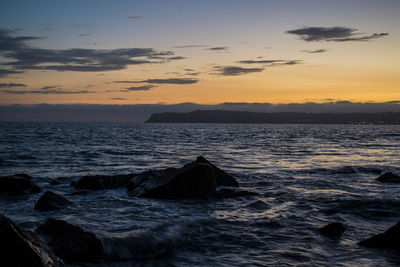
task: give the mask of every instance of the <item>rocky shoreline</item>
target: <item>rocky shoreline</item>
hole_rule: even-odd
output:
[[[196,160],[179,168],[169,168],[162,170],[153,170],[123,175],[105,175],[85,176],[70,185],[77,190],[71,194],[89,194],[93,191],[121,188],[126,188],[128,195],[132,197],[176,200],[196,198],[211,201],[228,198],[258,195],[254,192],[243,190],[236,179],[200,155]],[[5,215],[0,214],[0,255],[2,262],[6,266],[64,266],[71,263],[94,262],[111,260],[105,251],[101,240],[93,233],[88,232],[76,225],[71,224],[66,221],[49,218],[33,232],[24,229],[16,224]],[[25,174],[17,174],[10,176],[0,176],[0,194],[6,196],[37,194],[42,191],[34,182],[33,178]],[[392,249],[400,251],[400,222],[384,232],[373,236],[357,243],[361,246],[384,249]],[[60,195],[50,191],[45,191],[35,205],[36,212],[44,212],[63,209],[75,204],[68,199],[68,195]],[[338,239],[347,227],[339,222],[333,222],[319,229],[321,234],[329,238]],[[384,173],[377,178],[377,182],[400,183],[400,177],[392,173]]]

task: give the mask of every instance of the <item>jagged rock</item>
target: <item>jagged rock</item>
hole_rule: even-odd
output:
[[[206,159],[202,156],[197,157],[197,158],[194,163],[203,163],[211,165],[211,169],[212,175],[213,176],[215,177],[217,186],[228,186],[237,187],[240,185],[239,184],[233,177],[217,167],[211,163]]]
[[[54,254],[34,233],[22,229],[7,217],[0,213],[0,254],[1,266],[22,266],[45,267],[58,267],[65,266],[64,262],[56,256]]]
[[[40,192],[41,190],[35,183],[34,185],[33,179],[31,176],[24,174],[13,174],[15,175],[7,176],[1,176],[0,179],[0,193],[7,193],[19,195],[24,194],[32,194]]]
[[[68,206],[72,204],[72,202],[71,202],[62,196],[58,194],[54,193],[50,191],[46,191],[39,199],[36,204],[35,206],[35,210],[42,211],[49,211],[56,210],[67,207]]]
[[[194,162],[187,164],[183,167],[178,169],[172,168],[168,168],[164,170],[154,171],[147,171],[132,178],[127,186],[131,196],[145,197],[150,198],[177,199],[186,198],[204,198],[216,196],[216,190],[217,186],[239,186],[236,180],[225,172],[216,167],[203,157],[199,156]]]
[[[376,180],[377,180],[381,182],[390,183],[400,183],[400,176],[392,173],[393,172],[388,172],[379,176]]]
[[[388,248],[400,250],[400,220],[397,224],[391,227],[386,231],[383,233],[375,235],[365,240],[359,242],[358,244],[362,246],[368,247],[379,248]]]
[[[331,237],[338,237],[345,231],[345,227],[342,223],[338,222],[332,222],[334,223],[330,223],[319,229],[320,233],[323,235]]]
[[[113,189],[123,187],[125,187],[128,183],[131,178],[135,176],[135,174],[129,174],[127,175],[103,175],[85,176],[83,177],[75,183],[73,185],[75,188],[80,189],[100,190],[107,189]]]
[[[103,254],[103,250],[101,242],[94,234],[83,230],[79,227],[68,223],[62,220],[48,219],[45,223],[39,226],[35,231],[46,240],[57,256],[61,257],[66,263],[85,261],[92,261],[100,258]]]

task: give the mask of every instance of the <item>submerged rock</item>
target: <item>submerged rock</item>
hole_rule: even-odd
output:
[[[72,262],[89,261],[95,260],[102,256],[103,252],[101,241],[92,233],[84,231],[79,227],[68,223],[62,220],[48,219],[45,223],[39,226],[36,230],[38,234],[44,237],[55,253],[58,256],[68,263]]]
[[[128,184],[129,180],[137,174],[129,174],[127,175],[103,175],[85,176],[83,177],[75,183],[72,185],[77,189],[86,189],[95,190],[112,189],[124,187]]]
[[[203,198],[212,197],[216,195],[217,186],[238,186],[238,182],[224,171],[219,169],[203,157],[199,156],[194,162],[187,164],[183,167],[178,169],[172,168],[168,168],[164,170],[154,171],[149,171],[139,174],[131,179],[127,187],[131,196],[145,197],[150,198],[174,199],[191,198]]]
[[[7,217],[0,213],[0,257],[2,266],[23,266],[46,267],[52,267],[65,266],[64,262],[56,256],[54,254],[34,233],[22,229]]]
[[[376,180],[377,180],[381,182],[390,183],[400,183],[400,176],[392,173],[393,172],[388,172],[379,176]]]
[[[338,222],[332,222],[334,223],[330,223],[319,229],[320,233],[323,235],[331,237],[339,237],[345,231],[345,227],[342,223]]]
[[[388,248],[400,250],[400,220],[397,224],[391,227],[386,231],[383,233],[375,235],[365,240],[359,242],[358,244],[362,246],[368,247],[379,248]]]
[[[34,185],[33,179],[31,176],[24,174],[13,174],[15,175],[7,176],[0,176],[0,193],[7,193],[20,195],[23,194],[32,194],[40,192],[42,190],[35,183]]]
[[[68,206],[72,204],[72,202],[71,202],[62,196],[58,194],[54,193],[50,191],[46,191],[39,199],[36,204],[35,206],[35,210],[42,211],[49,211],[56,210],[67,207]]]

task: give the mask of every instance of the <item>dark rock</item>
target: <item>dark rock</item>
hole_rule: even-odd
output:
[[[48,267],[53,266],[51,267],[65,266],[64,262],[53,254],[53,253],[34,233],[22,229],[7,217],[0,213],[0,252],[1,266],[19,266]]]
[[[216,167],[203,157],[198,157],[194,162],[187,164],[183,167],[178,169],[172,168],[168,168],[164,170],[154,171],[148,171],[137,175],[131,179],[127,187],[131,196],[145,197],[150,198],[176,199],[189,198],[207,198],[215,196],[217,186],[239,186],[236,180],[225,172]]]
[[[0,179],[0,193],[7,193],[19,195],[24,194],[32,194],[40,192],[41,190],[35,183],[34,185],[33,179],[29,175],[23,174],[14,174],[16,175],[6,176],[1,176]]]
[[[48,219],[45,223],[39,226],[36,230],[38,234],[44,237],[55,253],[67,263],[85,261],[92,261],[98,259],[102,256],[103,252],[101,241],[92,233],[84,231],[79,227],[68,223],[62,220]]]
[[[381,182],[390,183],[400,183],[400,176],[392,173],[393,172],[388,172],[383,174],[376,179],[377,180]]]
[[[332,222],[334,223],[330,223],[319,229],[320,233],[323,235],[331,237],[338,237],[345,231],[345,227],[342,223],[338,222]]]
[[[218,168],[202,156],[198,156],[194,163],[202,163],[209,164],[211,167],[212,176],[214,176],[215,177],[217,186],[227,186],[238,187],[239,183],[231,176],[224,171]]]
[[[137,174],[129,174],[127,175],[103,175],[85,176],[83,177],[75,183],[72,184],[75,188],[80,189],[101,190],[106,189],[112,189],[119,188],[127,186],[128,183],[130,179],[136,175]]]
[[[35,206],[35,210],[42,211],[49,211],[56,210],[67,207],[68,206],[72,204],[72,202],[71,202],[62,196],[58,194],[54,193],[50,191],[46,191],[39,199],[36,204]]]
[[[375,235],[365,240],[359,242],[358,244],[362,246],[368,247],[379,248],[388,248],[400,250],[400,222],[397,223],[397,224],[393,226],[383,233]]]

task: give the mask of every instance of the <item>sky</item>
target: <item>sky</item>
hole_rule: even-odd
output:
[[[400,100],[400,0],[242,0],[118,1],[99,0],[37,1],[1,0],[0,5],[0,105],[69,104],[133,105],[138,104],[176,104],[188,102],[205,105],[214,105],[227,102],[284,104],[296,103],[348,101],[356,103],[376,102],[381,103]]]

